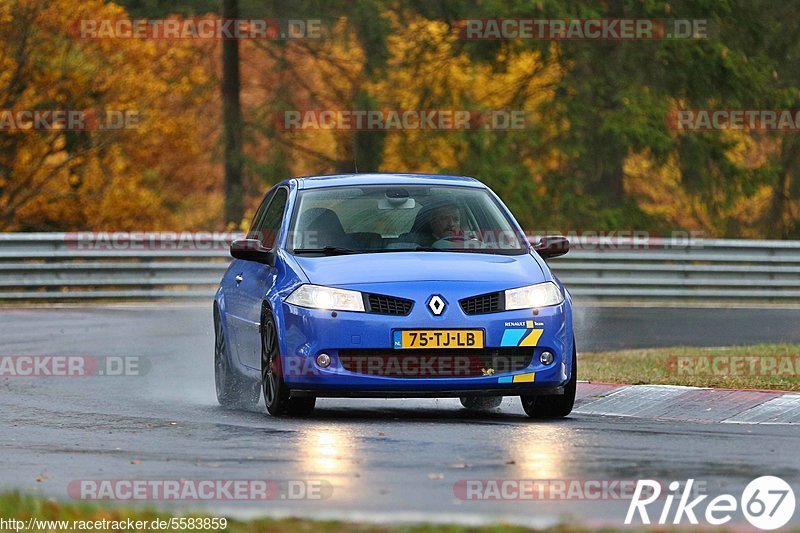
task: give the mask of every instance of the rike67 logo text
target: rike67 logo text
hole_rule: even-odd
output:
[[[675,525],[681,524],[684,519],[694,525],[699,524],[698,516],[704,518],[707,524],[718,526],[730,522],[739,509],[750,524],[762,530],[773,530],[784,526],[794,516],[795,506],[795,495],[790,485],[782,479],[774,476],[763,476],[753,480],[746,486],[739,499],[730,494],[722,494],[706,502],[708,495],[700,495],[690,500],[695,479],[688,479],[681,490],[681,483],[674,481],[669,484],[667,493],[657,518],[657,524],[665,525],[669,522]],[[662,485],[654,480],[638,480],[625,520],[625,524],[632,524],[636,514],[643,524],[651,525],[651,518],[647,510],[658,512],[659,504],[655,503],[662,496]]]

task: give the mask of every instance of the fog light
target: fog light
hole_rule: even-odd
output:
[[[319,367],[323,368],[327,368],[331,363],[331,359],[329,355],[324,353],[320,354],[316,357],[316,362]]]
[[[544,365],[549,365],[553,363],[554,359],[554,354],[548,351],[545,351],[541,353],[540,358],[540,362]]]

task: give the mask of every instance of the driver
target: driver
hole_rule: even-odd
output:
[[[461,224],[460,211],[456,205],[444,205],[434,209],[431,214],[430,225],[431,234],[434,241],[455,237],[461,235]]]
[[[455,242],[461,243],[465,241],[474,239],[465,237],[462,225],[462,211],[459,205],[447,199],[437,199],[427,205],[418,213],[411,232],[400,237],[402,242],[412,242],[424,247],[434,246],[438,248],[453,248]]]

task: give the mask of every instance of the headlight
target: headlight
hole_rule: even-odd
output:
[[[347,290],[309,284],[304,284],[297,288],[286,298],[286,302],[297,306],[311,308],[329,310],[352,311],[363,312],[365,311],[362,293],[357,291]]]
[[[552,282],[546,282],[539,284],[533,285],[507,290],[505,292],[505,309],[508,310],[543,307],[555,305],[562,303],[564,299],[562,292],[556,284]]]

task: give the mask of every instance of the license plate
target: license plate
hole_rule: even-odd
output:
[[[428,348],[426,349],[442,348],[467,349],[484,347],[484,334],[483,330],[402,330],[394,332],[393,344],[395,349]]]

